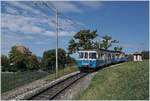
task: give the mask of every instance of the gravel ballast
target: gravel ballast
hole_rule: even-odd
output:
[[[97,72],[96,72],[89,74],[76,82],[77,83],[72,84],[70,87],[65,90],[54,99],[55,100],[74,100],[78,95],[80,93],[88,87],[92,79],[95,75]]]
[[[49,81],[47,77],[43,78],[39,80],[37,80],[31,83],[21,87],[19,87],[15,89],[2,94],[1,96],[3,97],[1,99],[3,100],[16,99],[20,100],[18,99],[25,99],[31,96],[32,96],[40,91],[41,91],[54,84],[60,81],[61,80],[62,80],[69,77],[69,76],[74,75],[80,72],[79,71],[75,72],[74,72],[67,75],[61,77],[53,81]]]

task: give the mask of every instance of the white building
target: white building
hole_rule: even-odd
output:
[[[137,52],[133,54],[133,61],[142,61],[142,54]]]

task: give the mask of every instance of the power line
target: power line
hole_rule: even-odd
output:
[[[62,16],[67,19],[69,20],[66,20],[72,22],[72,25],[80,25],[81,27],[81,24],[80,24],[76,22],[71,18],[64,15],[63,13],[59,12],[58,11],[58,15]],[[50,9],[54,12],[56,11],[56,8],[54,7],[49,6],[47,3],[48,2],[43,2],[43,5],[47,6],[46,7]],[[52,4],[51,3],[51,5],[52,5]],[[84,27],[85,27],[86,26],[84,26]],[[83,25],[82,25],[82,26],[83,26]]]
[[[86,28],[86,26],[82,24],[82,25],[73,20],[73,19],[63,14],[63,13],[57,11],[58,12],[58,15],[59,17],[62,17],[66,19],[61,19],[64,20],[70,23],[71,26],[74,26],[77,27],[77,26],[84,26],[84,28]],[[51,9],[55,13],[56,12],[56,8],[53,6],[53,4],[51,4],[51,6],[49,5],[51,2],[44,2],[42,1],[42,2],[40,2],[40,5],[43,5],[49,9]],[[60,23],[58,24],[59,27],[61,26]],[[64,30],[63,28],[60,28],[61,30]],[[54,21],[53,22],[54,23]],[[62,25],[64,25],[62,24]],[[49,3],[49,4],[48,3]],[[53,6],[53,7],[52,6]],[[40,7],[41,8],[41,7]],[[65,30],[66,30],[66,29]]]
[[[71,18],[61,13],[60,12],[60,16],[61,16],[67,19],[68,22],[69,20],[72,24],[73,25],[78,25],[86,27],[85,25],[82,25],[78,23]]]
[[[36,5],[34,6],[36,6],[42,10],[43,12],[45,12],[40,15],[41,16],[42,16],[49,20],[49,16],[45,14],[44,13],[46,13],[40,5],[42,4],[33,3]],[[53,22],[53,20],[50,21]]]
[[[56,24],[56,21],[54,20],[50,20],[48,15],[47,15],[43,13],[43,15],[42,16],[50,21],[54,24]],[[58,23],[59,29],[59,30],[63,31],[61,30],[66,30],[60,26],[63,24]],[[35,5],[40,8],[44,13],[45,11],[43,10],[44,8],[37,4]]]
[[[56,69],[55,67],[56,71],[56,77],[58,77],[58,10],[56,9],[57,10],[53,10],[56,16],[56,20],[55,18],[56,22]],[[40,5],[44,5],[48,7],[50,7],[46,4],[48,3],[42,2],[38,2],[41,4],[36,4],[37,6]],[[48,17],[47,15],[46,17]]]

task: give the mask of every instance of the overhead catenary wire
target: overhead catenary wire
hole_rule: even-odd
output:
[[[55,67],[56,72],[56,76],[55,76],[57,79],[58,75],[58,10],[57,9],[53,12],[55,12],[56,17],[55,21],[56,19],[56,65],[55,63],[56,69]],[[48,5],[44,2],[40,2],[40,5],[46,5],[44,6]],[[38,5],[38,4],[37,3],[37,5]]]
[[[80,24],[75,21],[71,18],[58,11],[58,15],[63,17],[67,19],[64,20],[71,22],[73,26],[74,25],[77,25],[84,26]],[[50,9],[54,12],[56,11],[56,8],[53,6],[52,8],[51,6],[46,3],[48,2],[43,2],[43,3],[46,7]],[[85,25],[84,27],[86,27]],[[49,1],[49,3],[50,3],[50,2]],[[52,4],[51,3],[51,5],[52,5]]]
[[[53,23],[56,24],[55,20],[54,19],[50,20],[48,15],[47,14],[43,14],[46,13],[43,7],[42,8],[43,4],[39,4],[35,3],[35,4],[39,9],[40,7],[40,11],[41,9],[44,13],[42,13],[42,15],[40,16],[42,16]],[[63,31],[67,29],[60,27],[64,24],[62,23],[60,23],[61,20],[60,19],[59,24],[58,22],[59,30]],[[55,11],[54,10],[51,6],[51,8],[50,7],[49,5],[49,9],[53,10],[51,11]],[[63,20],[67,20],[68,21],[67,19],[62,19]],[[44,4],[46,5],[48,4]],[[59,16],[59,13],[58,14]],[[48,7],[48,6],[47,6],[47,7]]]
[[[84,24],[81,24],[76,21],[75,22],[73,18],[71,18],[63,14],[64,13],[58,12],[58,10],[56,9],[56,7],[53,6],[53,4],[51,4],[51,2],[48,3],[49,2],[41,1],[41,5],[45,5],[45,7],[47,7],[48,9],[51,9],[53,11],[54,14],[56,11],[57,10],[57,13],[58,15],[57,16],[64,18],[63,20],[67,21],[67,22],[69,22],[69,23],[71,26],[79,27],[79,26],[83,26],[83,30],[84,28],[88,28]],[[59,28],[58,29],[62,31],[67,30],[67,28],[63,28],[61,27],[63,24],[59,22],[58,24]],[[97,41],[99,41],[100,44],[102,41],[103,40],[103,36],[99,36],[99,39],[96,39]],[[52,22],[56,24],[56,22],[52,20]],[[46,16],[48,18],[47,14]],[[49,4],[51,4],[51,6]],[[53,7],[52,6],[53,6]]]

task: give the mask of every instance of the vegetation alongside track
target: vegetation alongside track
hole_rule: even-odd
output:
[[[28,71],[26,72],[7,72],[9,73],[2,72],[1,77],[2,77],[1,80],[1,92],[3,93],[9,90],[11,90],[17,87],[19,87],[32,82],[33,81],[37,80],[43,77],[46,77],[47,75],[48,80],[54,80],[55,78],[55,73],[52,73],[50,74],[46,72],[42,71]],[[58,75],[58,77],[71,73],[77,71],[77,68],[75,67],[67,67],[64,69],[59,70]]]
[[[59,71],[58,73],[58,77],[56,78],[59,78],[60,77],[68,74],[74,72],[78,70],[77,67],[73,66],[74,67],[68,67]],[[51,74],[48,76],[48,80],[52,81],[52,80],[56,79],[55,74]]]
[[[77,99],[82,99],[87,100],[85,99],[92,100],[104,99],[109,100],[120,100],[124,99],[130,100],[128,99],[136,100],[136,99],[140,100],[145,99],[149,99],[149,65],[148,60],[144,60],[143,62],[129,62],[111,67],[112,66],[103,69],[99,71],[93,79],[89,87],[79,95]]]
[[[1,80],[1,91],[2,93],[6,91],[10,90],[23,85],[31,82],[38,79],[46,76],[47,75],[49,74],[47,72],[33,71],[28,72],[30,71],[27,72],[9,72],[5,73],[7,72],[2,72],[1,77],[2,77]]]

